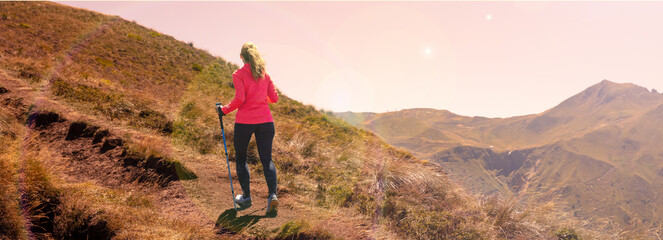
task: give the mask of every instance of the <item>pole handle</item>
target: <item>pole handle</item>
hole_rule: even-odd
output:
[[[217,106],[215,107],[219,118],[220,120],[220,124],[223,131],[224,128],[222,111],[222,106],[218,101],[215,105]]]

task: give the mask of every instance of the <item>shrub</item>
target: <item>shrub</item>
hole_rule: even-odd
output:
[[[351,197],[349,201],[356,205],[360,213],[370,216],[372,216],[375,214],[376,206],[377,206],[375,200],[373,196],[363,194],[355,192]]]
[[[128,37],[135,40],[140,41],[142,41],[142,37],[140,35],[132,33],[128,33],[127,36]]]
[[[202,109],[199,108],[195,102],[191,101],[184,103],[180,111],[180,116],[181,116],[188,119],[194,119],[202,114]]]
[[[296,220],[291,220],[286,223],[281,227],[280,231],[277,235],[276,238],[285,239],[290,238],[294,238],[296,239],[302,233],[309,228],[309,226],[307,222],[303,220],[295,221]]]
[[[13,166],[10,164],[9,159],[6,159],[0,151],[0,217],[0,236],[4,236],[10,239],[17,239],[21,238],[22,232],[22,219],[20,218],[18,198],[16,192],[16,177]],[[0,142],[5,146],[5,142],[2,142],[0,137]]]
[[[173,133],[173,125],[172,121],[167,118],[164,114],[150,109],[144,109],[139,112],[138,118],[132,121],[132,125],[146,127],[158,130],[163,133],[168,134]]]
[[[329,197],[331,197],[334,204],[344,206],[348,200],[349,201],[351,198],[353,193],[351,189],[347,186],[343,185],[334,185],[336,186],[331,186],[327,192]]]
[[[302,168],[301,164],[298,158],[297,158],[293,156],[288,156],[284,157],[278,159],[280,160],[274,162],[279,171],[293,173],[299,173]]]
[[[197,126],[193,121],[180,120],[173,123],[173,129],[172,136],[177,139],[178,139],[183,143],[192,147],[202,154],[206,154],[213,153],[217,145],[217,142],[212,131],[206,130],[202,128]]]
[[[334,239],[333,235],[329,232],[325,230],[317,228],[315,228],[313,229],[307,230],[303,235],[305,236],[301,238],[308,239],[325,240],[329,240]]]
[[[105,67],[113,67],[114,65],[113,61],[100,57],[98,57],[94,60],[98,63]]]
[[[194,63],[192,67],[192,71],[193,70],[197,72],[201,72],[203,70],[202,66],[197,63]]]
[[[85,206],[73,206],[70,204],[62,204],[59,208],[54,220],[56,224],[53,230],[53,234],[56,238],[63,239],[112,239],[112,237],[116,235],[114,230],[110,228],[105,216],[101,216],[98,214],[91,213]]]
[[[20,70],[19,75],[21,78],[26,79],[33,83],[39,82],[43,77],[39,70],[36,66],[32,65],[29,65],[25,66]]]
[[[458,239],[462,235],[475,235],[470,233],[466,233],[458,230],[462,229],[461,225],[462,221],[460,218],[452,216],[451,214],[445,211],[434,211],[419,209],[411,211],[408,211],[405,218],[400,224],[401,231],[405,232],[410,236],[420,239]]]
[[[40,235],[53,232],[54,224],[53,220],[55,216],[56,207],[60,204],[60,190],[57,189],[52,185],[50,177],[46,169],[42,166],[40,162],[31,156],[28,156],[26,162],[25,177],[26,175],[25,186],[25,197],[26,201],[25,206],[28,210],[29,219],[32,225],[29,230],[37,235]]]
[[[316,145],[316,141],[315,140],[311,140],[304,145],[301,150],[301,156],[305,157],[306,158],[314,157],[316,153],[315,149]]]
[[[581,239],[578,235],[573,229],[564,227],[556,231],[555,234],[556,237],[561,240],[577,240]]]
[[[99,82],[107,86],[113,85],[112,84],[112,82],[110,80],[103,78],[99,80]],[[87,78],[86,76],[85,78]]]

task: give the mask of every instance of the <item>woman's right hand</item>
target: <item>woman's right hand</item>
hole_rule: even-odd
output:
[[[217,114],[221,117],[226,115],[223,111],[222,109],[223,107],[224,106],[219,103],[216,103],[216,106]]]

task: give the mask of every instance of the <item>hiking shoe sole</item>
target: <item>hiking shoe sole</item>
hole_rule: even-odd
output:
[[[245,209],[252,206],[252,201],[250,197],[246,199],[243,198],[242,195],[239,195],[235,197],[234,201],[238,206],[239,204],[240,209]]]
[[[276,213],[278,210],[279,203],[277,199],[273,200],[271,200],[268,205],[267,213],[266,214]]]

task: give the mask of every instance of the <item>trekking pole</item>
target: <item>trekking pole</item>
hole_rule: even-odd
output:
[[[221,111],[221,105],[220,103],[216,103],[216,108],[219,118],[222,131],[222,135],[224,146],[225,153],[227,162],[227,166],[229,174],[229,178],[230,182],[231,190],[232,195],[231,196],[233,200],[233,204],[236,212],[237,210],[236,204],[234,200],[234,195],[235,197],[233,186],[231,173],[229,164],[229,160],[225,135],[224,130],[223,117]]]

